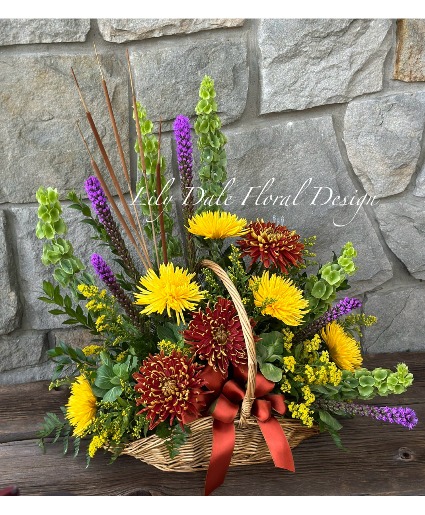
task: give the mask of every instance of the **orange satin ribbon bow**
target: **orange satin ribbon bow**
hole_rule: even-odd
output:
[[[205,495],[208,495],[223,483],[233,453],[235,442],[235,426],[234,422],[245,394],[245,390],[239,384],[245,384],[247,379],[247,367],[242,367],[234,370],[234,379],[225,381],[219,372],[216,372],[208,365],[202,374],[206,382],[206,386],[218,397],[210,409],[211,415],[214,419],[213,424],[213,430],[212,451],[205,484]],[[270,451],[271,456],[276,467],[295,471],[294,463],[291,450],[283,429],[272,413],[272,409],[282,415],[286,412],[286,407],[283,394],[270,394],[274,387],[274,383],[266,379],[261,373],[257,372],[256,379],[255,399],[251,412],[255,417]]]

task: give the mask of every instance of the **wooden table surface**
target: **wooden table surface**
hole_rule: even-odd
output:
[[[322,434],[305,441],[293,451],[296,474],[275,468],[272,463],[255,466],[236,467],[229,470],[224,484],[213,495],[235,495],[242,496],[277,495],[296,496],[365,495],[396,496],[425,495],[425,353],[372,354],[365,358],[365,366],[372,368],[376,366],[392,367],[401,360],[406,363],[415,376],[415,381],[405,394],[378,399],[381,404],[410,406],[416,411],[420,422],[413,430],[364,418],[346,420],[340,435],[347,452],[337,448],[328,434]],[[23,496],[34,495],[203,495],[204,472],[194,473],[178,473],[162,472],[131,457],[123,456],[110,465],[110,454],[99,452],[86,469],[84,447],[77,458],[62,454],[62,444],[48,445],[45,455],[37,445],[36,432],[47,410],[59,412],[59,406],[66,402],[66,391],[48,391],[46,381],[22,385],[0,386],[0,489],[15,484]]]

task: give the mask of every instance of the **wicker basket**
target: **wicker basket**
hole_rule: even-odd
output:
[[[248,378],[245,395],[238,418],[234,422],[237,426],[234,450],[231,461],[230,466],[250,465],[272,461],[270,453],[255,417],[251,416],[251,408],[254,401],[255,383],[257,368],[255,343],[250,322],[240,296],[235,286],[225,271],[213,261],[203,259],[202,266],[209,268],[222,280],[232,299],[240,319],[247,349],[248,361]],[[180,447],[179,453],[175,458],[171,459],[165,444],[165,440],[154,435],[132,442],[125,447],[122,454],[130,455],[163,471],[190,472],[208,469],[212,447],[212,435],[213,417],[207,416],[190,423],[191,433],[186,443]],[[319,433],[316,427],[308,428],[295,420],[277,416],[276,418],[283,429],[291,448],[296,447],[305,439]]]

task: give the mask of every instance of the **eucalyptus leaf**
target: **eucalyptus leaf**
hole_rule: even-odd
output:
[[[94,383],[92,386],[91,384],[91,388],[95,396],[102,399],[108,389],[105,389],[97,387]]]
[[[122,388],[118,386],[114,386],[114,387],[107,391],[103,397],[103,401],[106,402],[115,402],[118,397],[120,396],[123,391],[123,389]]]
[[[279,382],[282,378],[282,373],[283,375],[282,369],[281,369],[270,363],[265,363],[261,365],[260,366],[260,370],[262,374],[263,374],[265,378],[273,382]]]
[[[256,347],[257,360],[260,364],[266,361],[268,355],[268,351],[266,347],[259,342],[257,342]]]
[[[102,351],[100,354],[100,358],[103,364],[109,366],[111,369],[113,365],[112,361],[109,356],[105,351]]]
[[[261,345],[267,350],[267,356],[263,358],[266,361],[275,361],[282,358],[284,348],[283,343],[283,336],[279,331],[275,331],[268,333],[262,333],[260,336],[261,339],[259,343]]]
[[[100,388],[105,389],[110,389],[113,385],[111,381],[111,379],[115,377],[113,373],[112,368],[107,365],[103,365],[101,366],[100,366],[97,372],[97,376],[94,384]]]

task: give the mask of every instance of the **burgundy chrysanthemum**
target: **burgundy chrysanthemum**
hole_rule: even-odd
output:
[[[302,253],[304,246],[299,240],[300,236],[294,231],[288,230],[286,226],[277,225],[272,222],[265,223],[262,219],[255,222],[251,222],[248,226],[249,230],[243,239],[239,240],[237,244],[242,251],[243,255],[251,257],[251,266],[259,260],[267,268],[273,266],[280,269],[281,273],[287,273],[287,267],[291,265],[296,265],[302,263]]]
[[[150,422],[149,429],[153,429],[160,423],[169,418],[171,426],[175,418],[182,424],[199,417],[199,410],[202,405],[199,398],[205,380],[198,375],[203,367],[179,351],[175,350],[169,355],[165,355],[163,351],[146,359],[143,363],[138,373],[134,373],[133,377],[137,382],[134,389],[142,395],[136,400],[136,404],[145,406],[139,413],[146,413],[146,417]]]
[[[192,314],[192,320],[189,325],[188,329],[183,332],[185,342],[191,346],[193,352],[202,359],[207,361],[215,370],[219,370],[224,376],[227,376],[229,362],[236,366],[247,364],[247,359],[246,348],[241,324],[234,304],[229,300],[219,297],[213,309],[208,307],[203,311],[196,312]]]

